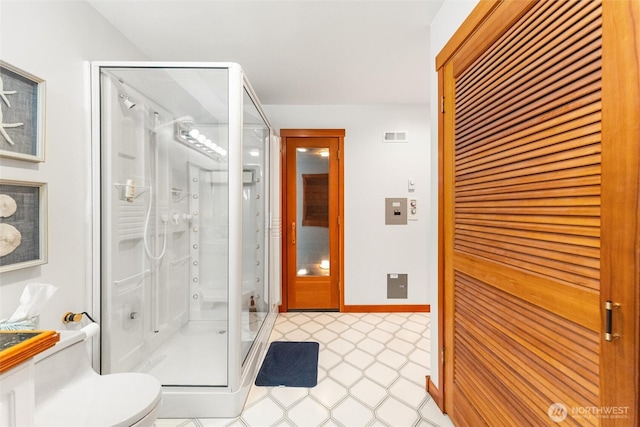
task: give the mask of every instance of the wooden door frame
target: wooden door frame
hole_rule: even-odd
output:
[[[607,342],[601,333],[600,352],[600,406],[627,406],[629,418],[601,420],[603,425],[637,425],[640,421],[640,246],[640,154],[638,148],[640,137],[640,40],[637,24],[640,20],[640,2],[632,0],[603,0],[602,117],[602,195],[600,321],[601,329],[605,330],[605,304],[606,300],[622,303],[622,308],[614,311],[614,333],[621,336],[612,342]],[[451,180],[452,154],[447,151],[453,137],[447,131],[452,128],[454,103],[452,90],[447,91],[444,80],[457,74],[456,69],[464,68],[483,52],[485,47],[501,36],[508,26],[520,17],[527,5],[521,2],[521,12],[499,0],[486,0],[480,2],[436,58],[436,68],[439,72],[439,97],[443,107],[438,119],[439,168],[438,175],[438,249],[438,299],[439,315],[438,348],[442,350],[438,385],[428,382],[427,388],[440,408],[445,411],[451,395],[444,382],[451,373],[445,367],[452,366],[452,351],[445,352],[448,331],[445,326],[451,320],[453,303],[447,292],[447,271],[451,270],[447,253],[453,249],[445,231],[450,225],[446,218],[452,208]],[[452,59],[461,52],[465,52],[454,65]]]
[[[290,137],[293,138],[311,138],[315,137],[334,138],[338,138],[338,184],[339,190],[338,199],[339,203],[338,212],[338,245],[339,269],[338,276],[339,298],[339,311],[344,312],[344,160],[344,138],[346,133],[344,129],[280,129],[280,136],[282,140],[281,149],[281,182],[284,184],[282,188],[281,206],[283,219],[282,224],[289,224],[290,219],[287,216],[287,193],[286,189],[287,175],[287,146],[286,139]],[[288,272],[288,247],[287,243],[290,236],[290,232],[289,227],[283,227],[282,238],[282,253],[281,257],[282,267],[282,284],[280,312],[284,312],[288,311],[288,291],[289,287]]]
[[[602,123],[602,176],[601,303],[602,308],[607,300],[623,305],[613,313],[613,333],[619,335],[619,339],[608,342],[601,336],[600,383],[603,406],[615,406],[621,401],[630,406],[632,425],[640,425],[640,202],[640,36],[637,25],[640,20],[640,3],[636,0],[619,1],[605,0],[603,4]],[[605,310],[601,311],[601,325],[605,325]],[[633,369],[626,370],[630,363]]]

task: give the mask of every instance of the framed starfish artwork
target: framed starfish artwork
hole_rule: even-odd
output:
[[[4,180],[0,180],[0,273],[4,272],[43,264],[47,262],[47,187],[46,183]]]
[[[35,162],[44,162],[45,86],[45,81],[40,78],[0,60],[0,156]]]

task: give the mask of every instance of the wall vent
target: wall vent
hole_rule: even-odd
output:
[[[408,142],[408,133],[405,131],[386,131],[383,135],[383,142],[396,143],[403,143]]]

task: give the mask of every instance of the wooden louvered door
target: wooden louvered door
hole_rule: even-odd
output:
[[[470,35],[440,68],[443,103],[443,166],[445,322],[445,408],[457,425],[523,426],[554,425],[633,425],[636,407],[604,408],[601,379],[601,356],[603,315],[601,311],[601,244],[604,240],[602,194],[603,189],[602,82],[602,6],[600,1],[482,2],[477,9],[486,17],[473,28],[466,22]],[[634,335],[636,356],[621,363],[637,362],[637,321]],[[630,375],[638,374],[632,365]],[[637,270],[638,266],[620,266]]]

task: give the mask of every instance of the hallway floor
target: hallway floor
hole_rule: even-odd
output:
[[[315,341],[320,343],[318,385],[312,388],[252,387],[244,409],[240,417],[229,419],[158,419],[155,427],[266,427],[270,426],[305,427],[324,426],[361,427],[448,427],[453,425],[447,416],[442,414],[425,389],[425,375],[429,373],[429,313],[340,313],[302,312],[279,314],[269,341]]]

